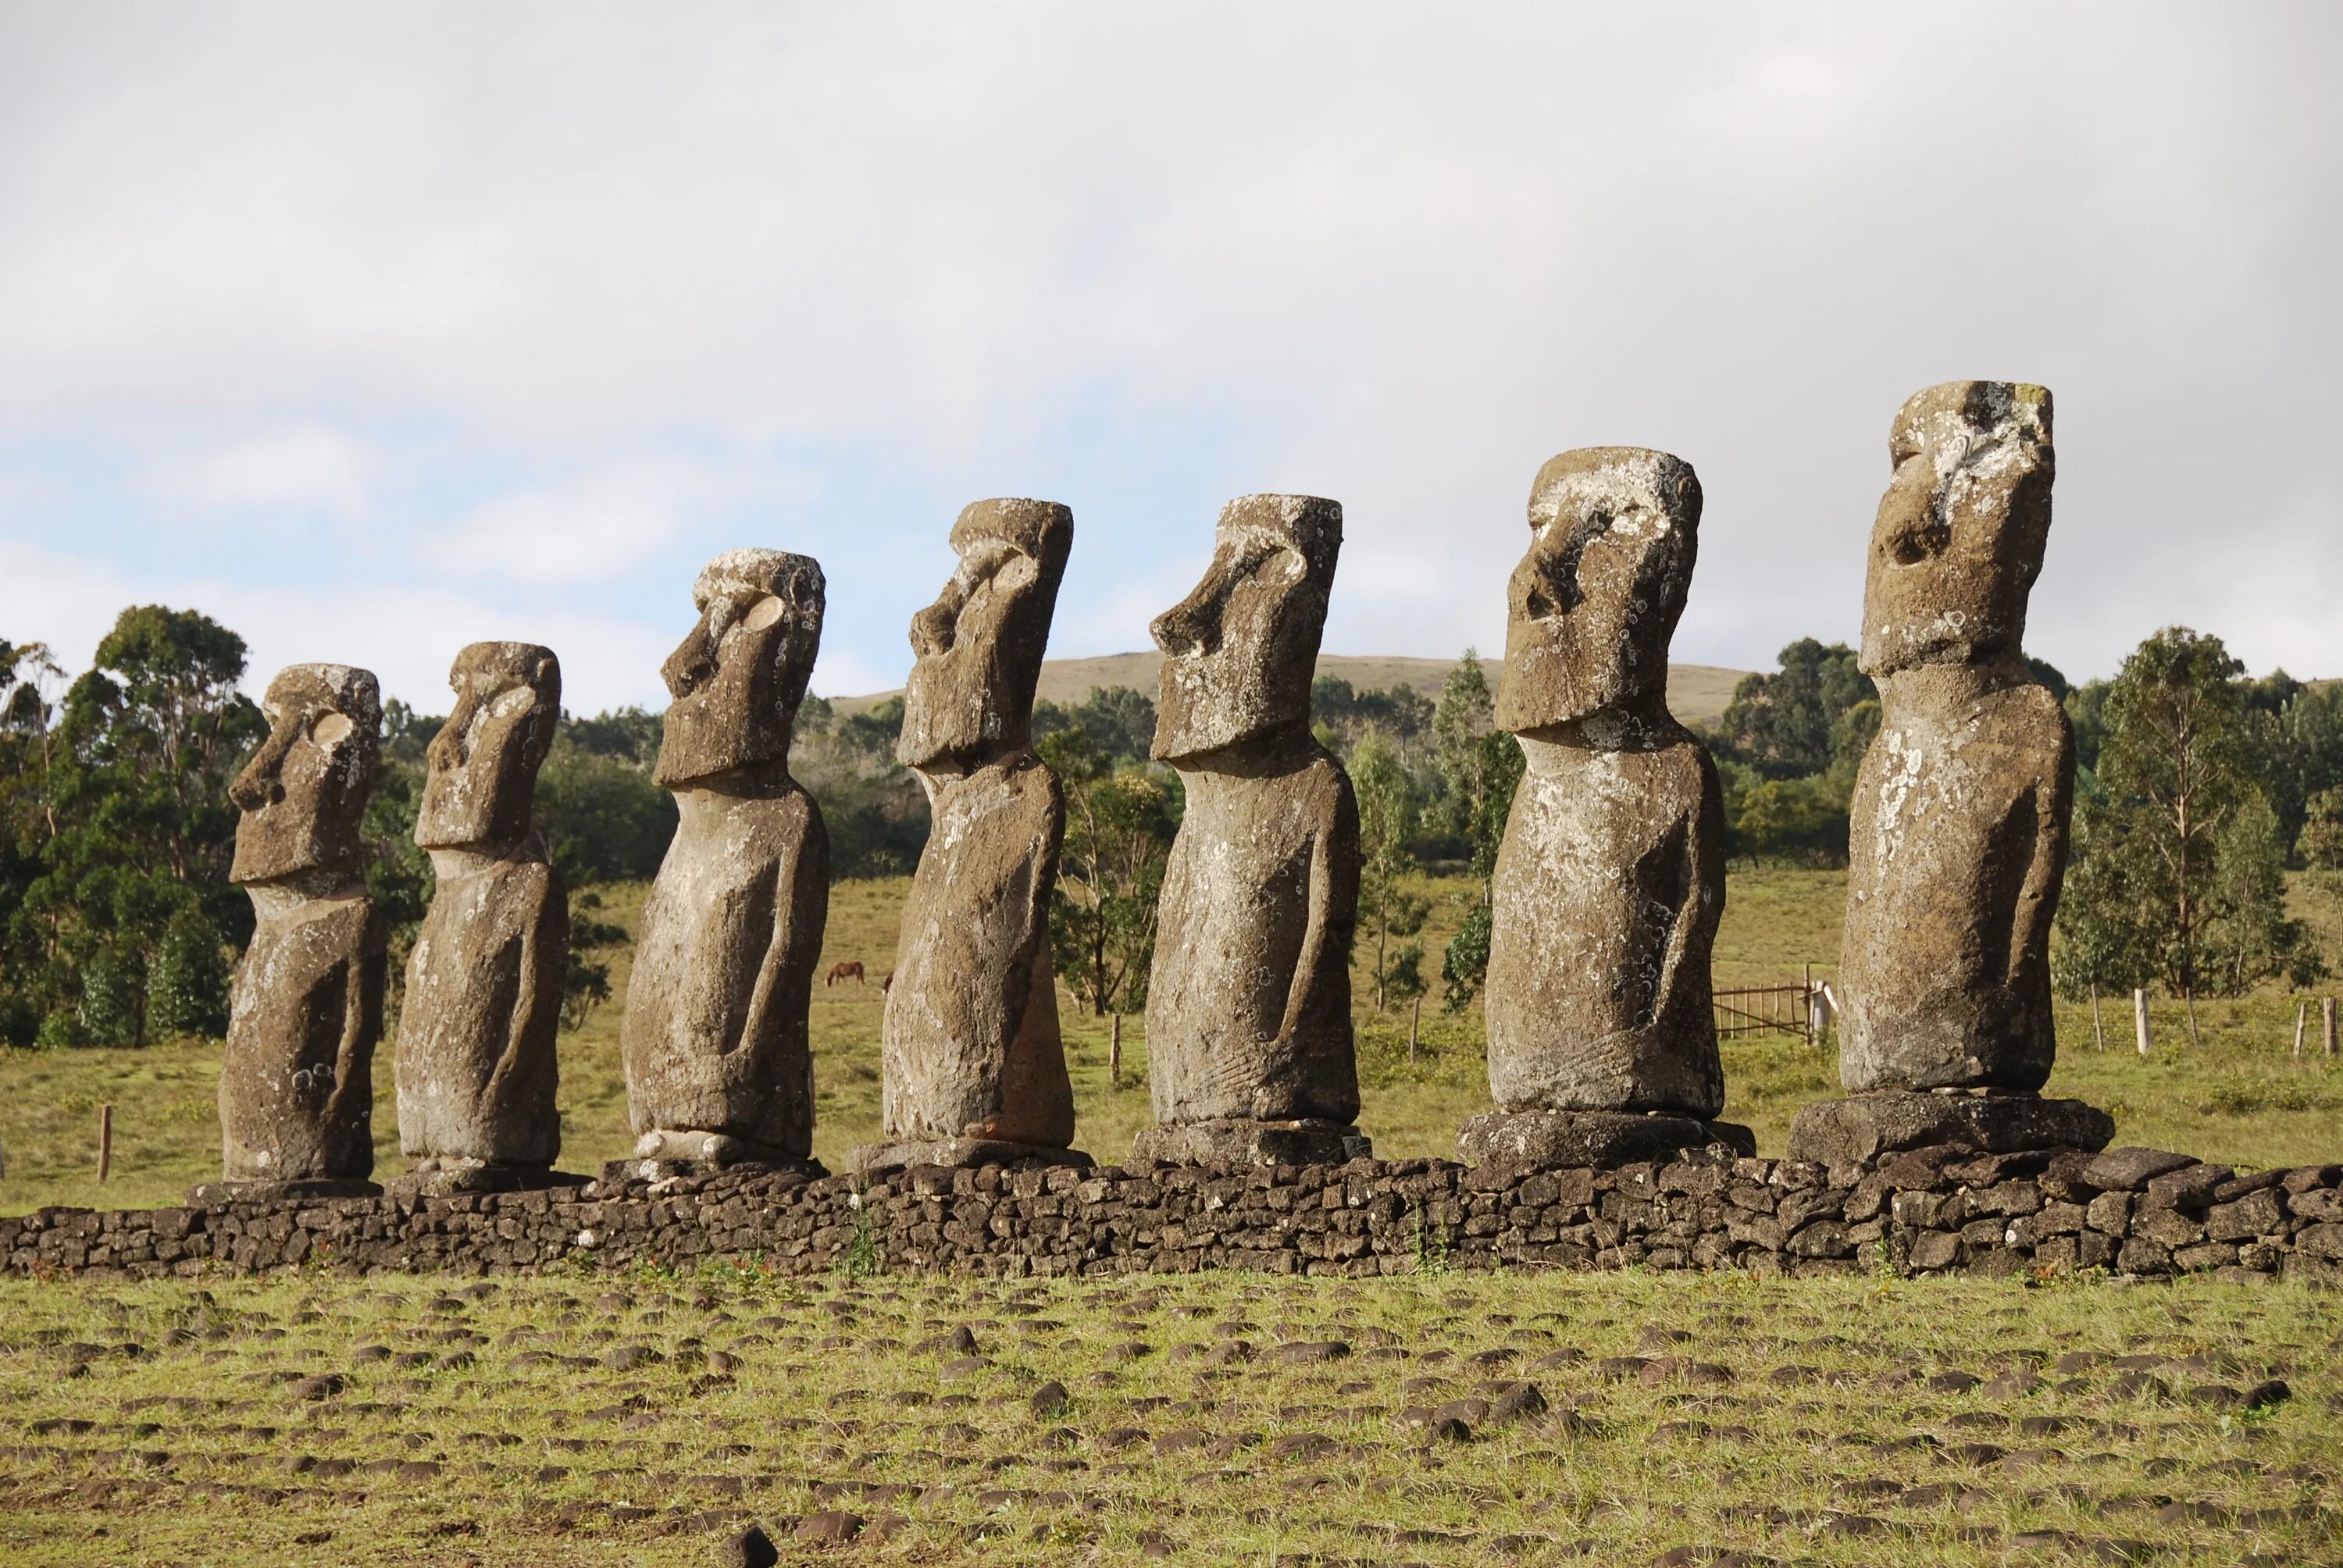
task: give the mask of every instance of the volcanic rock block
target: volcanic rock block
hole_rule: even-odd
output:
[[[897,757],[921,779],[934,819],[906,905],[882,1033],[884,1141],[854,1151],[854,1167],[1012,1162],[1033,1158],[1089,1164],[1088,1157],[1068,1151],[1075,1129],[1071,1091],[1061,1045],[1049,938],[1049,912],[1066,820],[1059,781],[1030,748],[1034,690],[1072,537],[1071,512],[1051,502],[997,498],[965,508],[950,534],[960,565],[936,601],[912,619],[914,655]]]
[[[1359,819],[1348,776],[1309,732],[1309,692],[1342,538],[1339,504],[1302,496],[1252,496],[1228,503],[1220,518],[1214,558],[1200,587],[1151,628],[1163,658],[1153,755],[1182,773],[1188,805],[1166,869],[1147,1012],[1152,1102],[1159,1126],[1138,1136],[1133,1158],[1190,1163],[1292,1159],[1271,1149],[1312,1150],[1314,1160],[1364,1144],[1353,1130],[1359,1103],[1347,970],[1360,877]]]
[[[357,830],[377,768],[381,712],[377,679],[369,672],[335,664],[289,666],[273,680],[263,701],[271,733],[228,791],[241,813],[230,877],[252,897],[257,924],[235,982],[218,1095],[223,1132],[224,1181],[198,1186],[192,1202],[374,1193],[371,1066],[381,1029],[388,933],[363,881]]]
[[[2049,1077],[2055,1050],[2047,948],[2066,859],[2075,762],[2071,731],[2057,699],[2031,676],[2021,648],[2028,595],[2040,568],[2051,516],[2052,401],[2041,387],[1961,381],[1919,392],[1899,411],[1890,440],[1895,471],[1873,531],[1860,668],[1879,683],[1882,724],[1859,771],[1852,806],[1849,900],[1842,970],[1841,1078],[1851,1093],[1992,1090],[1961,1112],[1979,1146],[2006,1150],[2040,1136],[2100,1148],[2091,1117],[2043,1111],[2026,1101]],[[1930,1121],[1923,1111],[1873,1114],[1810,1106],[1792,1131],[1795,1155],[1844,1141],[1847,1118],[1868,1114],[1864,1138],[1898,1138],[1897,1125]]]
[[[1568,1110],[1482,1113],[1466,1120],[1458,1138],[1459,1158],[1470,1164],[1492,1163],[1543,1169],[1608,1166],[1671,1160],[1681,1151],[1720,1145],[1743,1157],[1755,1156],[1755,1138],[1750,1129],[1731,1123],[1667,1113]]]
[[[661,669],[671,694],[654,780],[676,793],[680,822],[645,906],[622,1028],[631,1126],[639,1137],[633,1161],[614,1162],[605,1176],[667,1176],[737,1164],[803,1165],[809,1155],[813,1116],[809,1032],[810,991],[828,910],[829,846],[819,808],[788,771],[793,725],[819,647],[825,598],[821,568],[809,557],[744,548],[715,558],[694,584],[699,619]]]
[[[2056,1148],[2095,1150],[2103,1148],[2114,1133],[2114,1120],[2105,1111],[2079,1101],[2047,1099],[2031,1094],[1952,1091],[1926,1092],[1889,1091],[1867,1092],[1802,1107],[1793,1123],[1794,1158],[1819,1162],[1868,1161],[1891,1151],[1959,1143],[1990,1154]]]
[[[552,650],[528,643],[472,644],[458,655],[449,677],[458,702],[429,749],[415,839],[431,855],[437,884],[410,960],[398,1040],[397,1105],[402,1150],[414,1166],[394,1187],[437,1193],[509,1189],[548,1183],[559,1144],[556,1050],[568,950],[567,892],[528,820],[534,786],[560,715],[560,674]]]
[[[1564,453],[1541,468],[1529,500],[1532,545],[1510,580],[1507,658],[1496,721],[1519,736],[1526,761],[1493,879],[1493,930],[1485,994],[1490,1082],[1499,1112],[1473,1119],[1459,1140],[1465,1159],[1572,1165],[1664,1158],[1676,1149],[1717,1143],[1755,1151],[1747,1131],[1712,1123],[1725,1099],[1712,1000],[1709,959],[1725,900],[1723,803],[1718,774],[1704,748],[1666,709],[1666,658],[1694,568],[1703,494],[1691,466],[1661,451],[1612,447]]]

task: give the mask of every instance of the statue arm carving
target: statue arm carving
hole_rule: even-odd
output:
[[[2029,954],[2046,953],[2068,849],[2067,828],[2073,790],[2074,749],[2071,730],[2061,713],[2058,717],[2058,749],[2054,763],[2032,790],[2034,839],[2013,915],[2006,972],[2011,982],[2016,981]]]
[[[826,924],[829,881],[829,849],[825,829],[808,797],[805,806],[810,816],[793,853],[779,858],[773,867],[773,922],[739,1037],[731,1049],[742,1049],[762,1038],[769,1014],[777,1004],[776,988],[784,981],[797,980],[785,973],[791,944],[802,931],[812,933],[817,952],[808,960],[802,981],[809,990],[821,932]],[[778,1004],[787,1006],[790,999],[783,995]]]
[[[1331,951],[1339,939],[1347,950],[1344,911],[1355,911],[1359,877],[1359,830],[1355,801],[1346,782],[1338,778],[1331,823],[1312,837],[1305,934],[1299,951],[1279,1040],[1291,1043],[1300,1028],[1324,965],[1331,960],[1348,964],[1350,953]]]
[[[562,1003],[568,950],[567,894],[558,873],[546,867],[548,884],[541,908],[522,926],[515,1003],[508,1026],[506,1040],[489,1077],[488,1093],[492,1101],[501,1096],[512,1076],[520,1070],[531,1033],[545,1009],[558,1012]]]
[[[335,1077],[327,1110],[328,1121],[338,1121],[346,1115],[357,1072],[363,1060],[368,1066],[379,1033],[381,1000],[387,960],[387,936],[378,915],[369,908],[357,951],[348,959],[340,1031],[336,1049]]]
[[[1693,936],[1706,923],[1712,924],[1723,912],[1703,907],[1711,888],[1722,891],[1725,882],[1723,862],[1724,828],[1720,788],[1715,779],[1713,764],[1704,755],[1700,766],[1701,797],[1686,821],[1676,845],[1684,887],[1672,916],[1651,1016],[1664,1020],[1674,1016]]]

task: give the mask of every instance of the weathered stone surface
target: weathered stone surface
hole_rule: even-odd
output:
[[[2021,648],[2027,598],[2040,568],[2050,520],[2053,467],[2051,397],[2040,387],[1961,381],[1919,392],[1900,410],[1890,442],[1896,474],[1881,504],[1871,548],[1860,668],[1880,683],[1882,727],[1861,768],[1852,807],[1850,893],[1843,968],[1842,1078],[1849,1091],[1978,1086],[2032,1091],[2048,1080],[2054,1050],[2047,946],[2064,868],[2075,761],[2071,730],[2056,698],[2030,677]]]
[[[1163,1125],[1142,1131],[1134,1140],[1132,1160],[1179,1165],[1332,1164],[1372,1154],[1371,1140],[1350,1123],[1325,1119],[1267,1120],[1253,1118],[1226,1118]]]
[[[792,726],[819,648],[824,605],[823,574],[809,557],[748,548],[716,557],[694,584],[700,618],[662,669],[671,695],[655,779],[676,793],[680,823],[644,908],[622,1035],[637,1158],[719,1167],[739,1162],[801,1160],[809,1152],[813,1112],[809,1040],[810,992],[828,910],[829,844],[818,807],[788,772]]]
[[[2343,1283],[2343,1224],[2333,1188],[2258,1190],[2251,1244],[2200,1240],[2195,1222],[2144,1204],[2161,1241],[2132,1231],[2132,1195],[2106,1192],[2077,1232],[2031,1157],[1899,1154],[1882,1166],[1737,1159],[1713,1148],[1652,1162],[1546,1170],[1426,1161],[1110,1167],[922,1167],[823,1180],[799,1168],[658,1169],[578,1189],[413,1198],[324,1196],[310,1183],[268,1203],[229,1192],[199,1208],[115,1212],[53,1209],[0,1219],[0,1273],[113,1277],[277,1269],[319,1256],[359,1273],[620,1271],[641,1261],[689,1271],[697,1260],[753,1252],[777,1275],[820,1276],[858,1254],[896,1273],[950,1270],[1007,1277],[1240,1269],[1267,1273],[1366,1278],[1413,1270],[1431,1248],[1457,1270],[1644,1267],[1792,1272],[1878,1267],[1984,1275],[2108,1267],[2152,1278],[2210,1268],[2226,1279],[2288,1277]],[[1233,1336],[1202,1355],[1171,1355],[1232,1368],[1257,1359],[1309,1362],[1337,1354],[1325,1341],[1265,1348]],[[963,1328],[918,1347],[961,1373],[990,1366],[974,1333]],[[1605,1380],[1637,1379],[1656,1358],[1624,1356],[1587,1370]],[[1566,1348],[1533,1362],[1537,1371],[1580,1366],[1584,1353]],[[1700,1379],[1696,1364],[1672,1361],[1664,1379]],[[1123,1447],[1144,1434],[1105,1434],[1103,1447]],[[2061,1378],[2096,1363],[2068,1359],[2055,1369]]]
[[[947,1139],[885,1141],[859,1146],[850,1152],[848,1168],[861,1173],[925,1165],[945,1167],[998,1164],[1011,1165],[1031,1161],[1086,1168],[1095,1163],[1088,1153],[1061,1145],[1041,1145],[985,1139]]]
[[[1858,773],[1851,811],[1849,897],[1841,980],[1841,1079],[1855,1094],[1976,1089],[2030,1095],[2048,1080],[2055,1052],[2047,948],[2066,859],[2075,763],[2071,730],[2056,698],[2030,676],[2021,647],[2027,601],[2046,544],[2054,462],[2050,395],[2037,386],[1958,381],[1919,392],[1899,412],[1890,440],[1895,471],[1872,536],[1861,668],[1879,684],[1882,726]],[[1793,1155],[1867,1143],[1906,1123],[1932,1140],[1947,1131],[1934,1112],[1882,1104],[1860,1111],[1810,1108],[1793,1128]],[[1972,1135],[2001,1141],[2035,1136],[2097,1149],[2107,1135],[2079,1111],[2049,1117],[2014,1100]]]
[[[568,949],[567,892],[528,820],[534,787],[560,713],[560,669],[552,650],[528,643],[472,644],[457,656],[449,678],[458,701],[429,749],[415,839],[431,856],[437,884],[409,961],[397,1048],[397,1103],[402,1151],[432,1191],[478,1191],[525,1183],[527,1173],[548,1171],[560,1148],[556,1049]]]
[[[373,1169],[371,1063],[381,1029],[388,934],[362,881],[357,829],[377,769],[380,716],[378,688],[372,674],[341,665],[292,665],[275,678],[262,704],[272,724],[267,740],[229,789],[241,813],[231,874],[255,903],[256,930],[235,980],[219,1090],[225,1176],[228,1182],[363,1181]]]
[[[911,622],[915,656],[897,757],[918,774],[929,795],[934,824],[906,903],[882,1034],[885,1146],[855,1151],[855,1166],[1027,1158],[1037,1149],[1065,1149],[1074,1135],[1073,1102],[1060,1033],[1047,922],[1066,817],[1059,782],[1030,749],[1031,707],[1053,608],[1073,537],[1071,511],[1051,502],[1004,499],[975,503],[961,512],[950,537],[960,565],[936,601]]]
[[[2105,1191],[2126,1192],[2144,1191],[2154,1179],[2199,1163],[2193,1156],[2137,1147],[2127,1147],[2105,1151],[2093,1160],[2083,1171],[2083,1180]]]
[[[1199,588],[1152,627],[1163,655],[1154,755],[1182,772],[1188,804],[1166,870],[1147,1013],[1153,1111],[1162,1129],[1205,1122],[1325,1123],[1346,1128],[1357,1119],[1358,1095],[1347,969],[1360,873],[1357,807],[1346,774],[1309,733],[1309,689],[1341,542],[1342,508],[1331,500],[1295,496],[1250,496],[1229,503],[1220,519],[1214,558]]]
[[[1491,1162],[1534,1168],[1602,1166],[1671,1159],[1682,1151],[1721,1145],[1742,1156],[1755,1156],[1755,1132],[1739,1125],[1663,1113],[1587,1111],[1534,1111],[1481,1114],[1466,1120],[1458,1138],[1459,1158],[1474,1164]]]
[[[1711,948],[1725,903],[1724,819],[1719,776],[1704,748],[1670,715],[1664,697],[1669,641],[1684,605],[1696,553],[1701,490],[1691,466],[1663,452],[1614,447],[1564,453],[1540,470],[1528,505],[1534,541],[1510,582],[1507,658],[1496,722],[1519,735],[1528,768],[1516,792],[1493,882],[1493,922],[1485,997],[1491,1093],[1506,1111],[1664,1111],[1702,1121],[1722,1110],[1725,1091],[1709,985]],[[1654,1131],[1604,1133],[1593,1122],[1573,1138],[1578,1147],[1654,1139]]]
[[[2029,1094],[1885,1091],[1865,1093],[1803,1106],[1794,1120],[1789,1145],[1794,1158],[1826,1163],[1869,1161],[1896,1151],[1956,1142],[1989,1153],[2056,1148],[2098,1151],[2114,1134],[2114,1120],[2105,1111],[2079,1101],[2046,1099]]]

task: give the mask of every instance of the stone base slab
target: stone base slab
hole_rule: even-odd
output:
[[[1332,1164],[1372,1156],[1372,1141],[1354,1126],[1319,1119],[1273,1121],[1231,1119],[1156,1127],[1143,1131],[1134,1139],[1131,1161],[1219,1166]]]
[[[783,1158],[719,1161],[667,1158],[630,1158],[603,1162],[598,1181],[608,1187],[639,1181],[654,1182],[682,1178],[707,1178],[727,1173],[795,1172],[819,1180],[830,1174],[819,1160]]]
[[[509,1192],[580,1187],[593,1179],[584,1174],[557,1171],[548,1167],[483,1165],[410,1172],[387,1181],[382,1187],[388,1195],[440,1198],[495,1192]]]
[[[1683,1151],[1720,1145],[1743,1157],[1755,1156],[1755,1138],[1750,1128],[1676,1114],[1572,1110],[1482,1113],[1464,1121],[1458,1139],[1459,1157],[1468,1164],[1497,1164],[1531,1169],[1603,1167],[1671,1160]]]
[[[1878,1091],[1808,1104],[1795,1114],[1787,1151],[1791,1159],[1826,1163],[1870,1161],[1885,1153],[1936,1145],[1962,1144],[1988,1154],[2049,1149],[2103,1150],[2115,1133],[2114,1119],[2107,1112],[2080,1101],[2045,1099],[2036,1094],[1955,1091]]]
[[[1097,1162],[1082,1151],[988,1139],[959,1138],[883,1141],[856,1147],[847,1155],[847,1169],[857,1173],[920,1165],[957,1168],[1034,1161],[1049,1165],[1091,1169]]]
[[[302,1179],[283,1181],[228,1180],[201,1183],[189,1190],[187,1202],[190,1207],[211,1208],[234,1203],[281,1203],[317,1199],[367,1198],[383,1196],[384,1187],[370,1181],[360,1179]]]

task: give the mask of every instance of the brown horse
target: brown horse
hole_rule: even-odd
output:
[[[831,968],[825,978],[825,988],[850,979],[859,984],[867,984],[864,964],[858,960],[845,960],[838,963]]]

